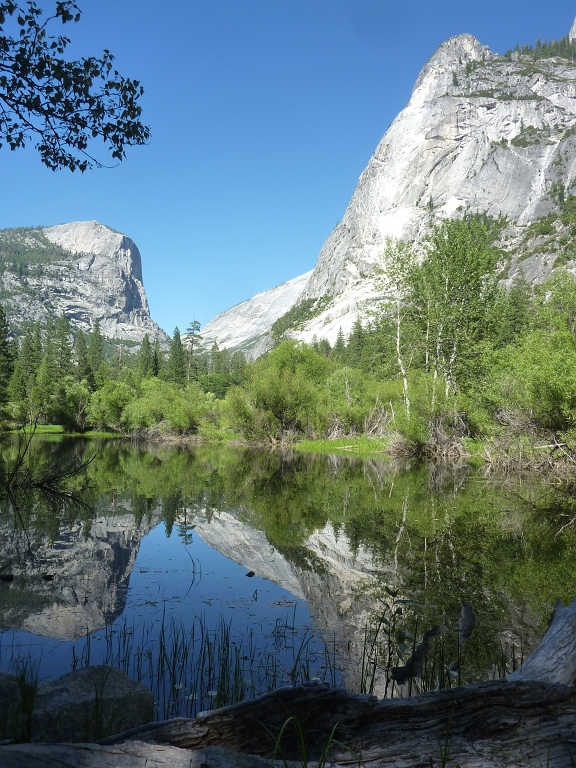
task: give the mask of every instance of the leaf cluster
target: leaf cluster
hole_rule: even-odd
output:
[[[0,147],[6,145],[13,150],[24,147],[33,140],[43,163],[52,170],[64,168],[83,171],[104,165],[91,154],[90,141],[101,138],[114,160],[121,161],[125,156],[125,146],[145,144],[150,136],[150,129],[139,121],[142,109],[138,101],[144,92],[139,81],[121,76],[114,66],[114,55],[105,49],[101,57],[88,57],[70,61],[63,57],[70,40],[66,35],[50,35],[51,22],[76,23],[81,19],[81,11],[73,0],[58,0],[53,15],[45,17],[35,1],[19,2],[4,0],[0,5]],[[16,25],[15,34],[9,34],[6,29]]]

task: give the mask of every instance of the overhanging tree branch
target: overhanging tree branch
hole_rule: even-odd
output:
[[[78,22],[82,14],[74,0],[62,0],[56,3],[54,14],[45,18],[34,0],[17,3],[12,0],[0,1],[0,147],[7,145],[13,151],[34,142],[44,164],[52,170],[64,168],[83,171],[93,167],[104,167],[104,163],[94,157],[88,147],[91,141],[100,139],[116,162],[124,159],[127,146],[145,144],[150,137],[150,129],[140,121],[142,108],[138,102],[144,91],[139,81],[121,76],[113,66],[114,56],[106,49],[101,56],[69,61],[62,57],[70,40],[62,35],[49,37],[47,30],[51,22]],[[8,35],[5,28],[11,20],[21,28],[17,36]]]

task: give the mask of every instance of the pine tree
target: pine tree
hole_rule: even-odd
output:
[[[346,349],[348,364],[353,367],[359,367],[365,342],[365,333],[363,327],[359,318],[357,318],[352,328]]]
[[[186,381],[186,357],[184,348],[182,344],[180,333],[178,327],[176,327],[170,345],[168,358],[166,366],[166,376],[168,380],[181,385]]]
[[[346,352],[345,338],[341,326],[338,333],[337,339],[332,350],[333,355],[336,360],[343,360]]]
[[[154,375],[154,355],[148,334],[146,334],[141,344],[137,360],[137,367],[138,375],[142,378],[147,378]]]
[[[18,359],[14,366],[14,370],[11,377],[8,389],[8,396],[9,400],[14,406],[14,415],[17,420],[23,422],[26,418],[27,413],[28,397],[27,383],[24,377],[20,361]]]
[[[85,380],[91,389],[94,389],[94,376],[88,358],[88,351],[84,334],[79,328],[75,333],[74,342],[74,348],[75,368],[76,378],[80,381]]]
[[[321,338],[318,344],[318,352],[325,357],[330,357],[332,350],[329,341],[325,338]]]
[[[96,374],[105,362],[104,347],[104,341],[100,329],[99,319],[95,317],[91,332],[89,335],[87,350],[88,362],[92,371]]]
[[[25,334],[20,351],[19,356],[22,372],[28,390],[29,392],[34,384],[36,374],[41,362],[43,352],[40,328],[37,323],[32,331],[30,328]]]
[[[71,334],[71,330],[69,322],[65,314],[63,312],[56,323],[56,361],[59,379],[62,380],[63,378],[72,374],[72,352],[70,340]]]
[[[13,371],[14,363],[12,355],[12,348],[9,336],[9,328],[6,316],[2,307],[0,305],[0,415],[4,413],[5,406],[8,400],[8,390],[9,384]]]
[[[187,347],[186,363],[187,363],[186,377],[188,382],[198,378],[198,367],[196,359],[202,337],[199,332],[201,327],[199,322],[195,318],[187,328],[187,337],[186,341]]]
[[[164,367],[164,356],[162,352],[158,338],[156,336],[153,348],[152,367],[152,374],[154,377],[158,377],[162,371]]]
[[[44,375],[51,386],[58,377],[59,370],[58,365],[58,351],[56,329],[53,319],[49,317],[46,326],[43,343],[43,355],[40,367],[44,369]],[[39,368],[38,375],[41,373]]]

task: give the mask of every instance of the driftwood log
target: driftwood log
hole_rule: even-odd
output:
[[[379,700],[374,697],[357,695],[320,684],[281,689],[254,700],[201,714],[194,719],[178,719],[145,725],[94,744],[57,745],[25,744],[0,747],[0,768],[184,768],[269,768],[274,750],[274,739],[288,718],[296,718],[304,736],[306,762],[311,767],[320,760],[337,722],[337,726],[327,765],[408,768],[439,766],[469,768],[571,768],[576,765],[576,605],[576,598],[567,609],[560,605],[542,642],[522,667],[506,679],[448,689],[404,699]],[[287,762],[296,768],[303,764],[302,748],[293,722],[286,726],[281,743],[282,753],[276,753],[278,768]]]

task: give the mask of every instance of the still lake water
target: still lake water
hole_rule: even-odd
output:
[[[6,499],[0,512],[0,576],[9,577],[0,582],[0,669],[9,670],[31,658],[42,680],[57,677],[84,663],[115,663],[154,690],[158,718],[190,714],[288,684],[317,678],[378,695],[405,695],[430,688],[505,674],[539,642],[556,599],[568,603],[576,593],[576,536],[572,496],[534,477],[495,477],[469,467],[402,466],[383,460],[270,452],[218,446],[134,446],[120,441],[36,440],[33,445],[32,464],[98,450],[86,473],[74,481],[84,507],[40,494],[15,509]],[[435,624],[443,627],[419,679],[399,687],[392,682],[391,669],[404,664],[424,632]],[[472,605],[478,626],[461,648],[457,632],[463,602]],[[1,455],[8,461],[15,455],[14,442],[4,442]],[[449,664],[461,656],[460,675],[448,673]]]

